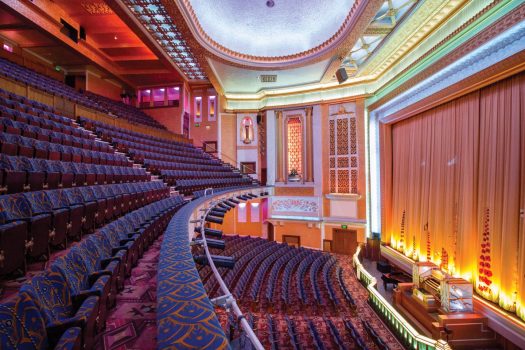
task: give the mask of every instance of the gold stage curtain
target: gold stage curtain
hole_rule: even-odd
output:
[[[392,235],[392,245],[404,251],[406,255],[426,261],[428,246],[431,260],[438,264],[449,262],[446,267],[451,273],[473,280],[480,295],[525,318],[525,239],[523,219],[519,213],[525,206],[525,74],[519,74],[393,125],[392,134],[392,227],[387,228]],[[403,213],[405,217],[404,237],[400,237]],[[486,260],[480,265],[480,255],[490,256],[490,261]],[[479,283],[484,277],[488,276],[489,283]]]

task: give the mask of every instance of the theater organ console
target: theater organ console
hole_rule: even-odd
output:
[[[414,287],[412,295],[429,308],[441,308],[442,313],[459,312],[473,312],[472,298],[473,294],[473,288],[471,283],[464,279],[454,277],[439,269],[438,266],[430,262],[418,262],[413,265],[413,281]]]

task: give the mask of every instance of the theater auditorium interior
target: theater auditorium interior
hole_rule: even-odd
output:
[[[302,349],[384,350],[525,349],[525,0],[0,0],[0,349],[5,350]]]

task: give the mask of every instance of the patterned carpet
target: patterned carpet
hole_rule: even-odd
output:
[[[379,349],[364,328],[362,321],[366,320],[380,336],[391,350],[400,350],[404,348],[367,302],[368,298],[368,292],[358,280],[353,269],[351,256],[335,255],[337,264],[342,267],[344,283],[351,294],[356,304],[355,310],[346,302],[336,280],[335,269],[331,269],[330,278],[333,282],[338,299],[343,302],[337,307],[328,301],[327,290],[320,275],[318,275],[318,284],[321,290],[321,294],[326,302],[320,305],[313,301],[313,293],[310,284],[309,271],[305,275],[305,282],[308,304],[302,304],[299,299],[296,284],[296,273],[290,285],[290,304],[286,305],[280,298],[281,288],[280,282],[275,289],[275,296],[271,302],[262,297],[255,301],[246,295],[236,300],[247,319],[253,319],[254,330],[265,348],[271,348],[267,316],[271,315],[277,330],[277,342],[279,349],[294,349],[288,330],[286,316],[295,324],[299,343],[303,349],[314,349],[313,340],[307,325],[310,321],[314,324],[326,349],[339,349],[327,325],[327,320],[331,321],[339,331],[345,347],[349,349],[356,349],[355,342],[345,328],[344,321],[351,322],[370,350]],[[240,326],[221,309],[216,309],[220,321],[226,333],[238,342],[247,341],[242,338]],[[200,272],[201,278],[205,281],[215,280],[210,276],[208,267],[201,267]],[[266,274],[260,290],[265,292],[269,274]],[[213,288],[209,288],[208,293],[218,296]],[[214,252],[226,255],[233,253],[227,248],[227,252]],[[236,238],[225,236],[226,241],[232,242]],[[283,279],[281,270],[278,280]],[[209,287],[214,283],[204,283]],[[237,244],[233,243],[226,246],[234,246]],[[249,279],[248,286],[253,282]],[[241,349],[246,346],[238,345]],[[241,244],[246,245],[247,241]],[[238,245],[235,250],[239,249]]]
[[[162,239],[162,235],[144,254],[132,271],[130,277],[126,280],[124,288],[117,296],[117,305],[108,315],[105,332],[101,333],[98,338],[96,349],[117,350],[133,349],[150,350],[156,349],[156,299],[157,277],[157,267]]]

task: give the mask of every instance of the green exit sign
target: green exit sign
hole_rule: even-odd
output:
[[[200,127],[200,123],[195,123],[194,126],[196,127]]]
[[[347,229],[347,225],[341,225],[342,230],[343,229]]]

